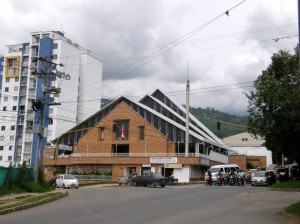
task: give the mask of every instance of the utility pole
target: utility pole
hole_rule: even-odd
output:
[[[185,141],[185,157],[188,157],[189,153],[189,93],[190,91],[189,80],[187,80],[186,89],[186,124]]]
[[[55,72],[57,73],[52,72],[52,68],[58,66],[63,66],[62,64],[58,64],[51,62],[53,61],[48,61],[48,56],[36,59],[42,63],[38,70],[31,73],[41,80],[42,92],[42,96],[34,102],[32,108],[37,114],[37,119],[35,119],[35,123],[33,127],[33,133],[38,135],[37,139],[35,155],[35,182],[39,181],[38,180],[38,175],[40,162],[40,153],[41,143],[47,137],[48,115],[49,106],[54,105],[61,105],[58,103],[50,103],[50,94],[57,94],[61,92],[61,89],[51,86],[51,81],[55,80],[57,77],[61,78],[70,77],[60,72]],[[44,69],[39,69],[42,67]]]

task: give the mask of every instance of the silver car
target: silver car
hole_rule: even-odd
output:
[[[262,185],[266,186],[270,185],[270,177],[269,172],[265,171],[259,171],[257,172],[256,172],[252,174],[251,183],[252,186]]]
[[[69,188],[75,188],[73,187],[78,188],[79,186],[79,182],[76,177],[70,174],[61,174],[63,175],[59,175],[56,179],[56,187]]]

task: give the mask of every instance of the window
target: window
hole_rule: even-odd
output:
[[[7,107],[5,105],[3,108],[3,111],[6,111],[7,109]]]
[[[0,157],[0,161],[2,161],[3,157],[1,155]]]
[[[12,59],[8,59],[8,74],[14,75],[15,73],[16,75],[17,60],[18,59],[14,58]]]
[[[12,161],[12,156],[8,156],[8,161]]]
[[[14,89],[14,91],[18,91],[18,86],[15,86]]]
[[[12,109],[14,111],[18,110],[17,109],[17,106],[13,106]]]
[[[139,127],[140,139],[140,140],[144,140],[144,128],[146,127],[143,126]]]
[[[0,136],[0,141],[4,141],[4,136]]]
[[[0,146],[0,151],[3,151],[4,147],[5,146]]]
[[[50,97],[49,99],[49,103],[54,103],[54,97]]]
[[[57,58],[57,54],[53,54],[52,57],[53,60],[56,60]]]
[[[50,38],[50,34],[48,33],[44,34],[42,34],[42,38]]]
[[[116,138],[119,140],[127,140],[128,138],[129,126],[129,122],[127,121],[119,121],[118,123],[117,121],[116,128]]]
[[[18,100],[18,96],[13,96],[13,101],[17,101]]]
[[[101,127],[100,130],[100,140],[104,140],[104,132],[105,128],[103,127]]]
[[[1,131],[5,131],[5,126],[1,126]]]
[[[53,49],[57,49],[58,47],[58,43],[54,43],[53,45]]]
[[[49,114],[53,114],[54,110],[54,108],[49,108]]]
[[[242,141],[248,141],[248,138],[242,138]]]
[[[9,87],[5,87],[5,92],[9,92]]]
[[[10,137],[10,141],[13,141],[14,139],[14,135],[11,135]]]
[[[12,151],[12,145],[9,146],[9,151]]]
[[[9,82],[10,80],[10,78],[6,78],[6,82]]]
[[[15,82],[19,82],[19,77],[15,77]]]
[[[8,97],[6,95],[4,98],[4,101],[8,101]]]
[[[53,125],[53,119],[52,118],[48,118],[48,125]]]
[[[11,127],[11,130],[15,130],[15,126],[13,124]]]

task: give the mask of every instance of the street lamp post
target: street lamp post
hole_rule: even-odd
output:
[[[177,141],[177,156],[179,156],[179,147],[180,141]]]
[[[88,152],[89,148],[89,143],[87,143],[87,152],[86,156],[88,157],[88,154],[89,150]]]

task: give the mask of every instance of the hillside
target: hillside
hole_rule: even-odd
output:
[[[190,113],[192,114],[217,136],[221,138],[227,137],[233,135],[243,132],[247,131],[247,129],[245,128],[228,125],[221,124],[221,126],[220,130],[217,130],[217,120],[223,121],[235,124],[243,125],[247,125],[247,117],[245,116],[229,115],[231,114],[226,113],[216,110],[213,108],[208,108],[204,109],[200,108],[196,108],[190,107]]]

